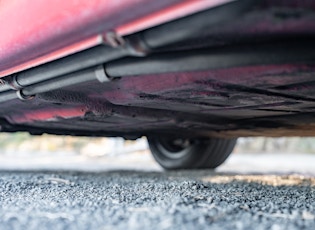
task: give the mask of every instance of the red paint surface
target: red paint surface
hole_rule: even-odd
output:
[[[25,111],[24,113],[17,115],[10,116],[9,120],[13,121],[15,123],[25,123],[35,121],[51,121],[56,120],[59,118],[67,119],[68,118],[79,117],[83,117],[87,109],[83,106],[79,106],[81,107],[66,108],[62,108],[56,109],[56,108],[37,110],[29,111]]]
[[[157,0],[126,0],[116,1],[94,0],[52,0],[48,2],[41,0],[1,0],[0,3],[0,77],[8,75],[70,54],[102,43],[102,35],[107,31],[111,31],[115,30],[122,35],[135,32],[203,9],[230,1],[230,0]]]

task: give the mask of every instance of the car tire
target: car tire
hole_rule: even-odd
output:
[[[200,169],[204,168],[213,169],[217,167],[223,163],[228,157],[231,153],[236,143],[237,139],[222,139],[218,138],[202,139],[189,139],[169,137],[147,137],[150,149],[154,158],[163,168],[171,170],[176,169]]]

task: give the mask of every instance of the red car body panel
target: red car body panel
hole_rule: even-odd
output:
[[[0,30],[3,34],[0,38],[0,77],[24,70],[59,58],[100,44],[104,41],[104,36],[107,32],[114,31],[121,36],[139,31],[162,23],[177,18],[211,7],[231,1],[229,0],[155,0],[127,0],[119,1],[91,0],[87,1],[81,0],[55,0],[51,1],[35,0],[0,0]]]

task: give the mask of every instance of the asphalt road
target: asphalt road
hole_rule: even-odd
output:
[[[207,170],[199,171],[162,172],[157,166],[147,167],[143,170],[126,170],[110,168],[99,170],[74,171],[70,166],[71,171],[43,171],[39,169],[35,171],[26,170],[18,171],[12,168],[8,171],[3,169],[0,173],[0,229],[271,229],[275,230],[284,229],[315,229],[315,178],[312,173],[283,171],[271,172],[255,172],[245,171],[243,167],[233,172],[232,165],[246,157],[252,160],[254,156],[234,155],[231,161],[215,172]],[[147,165],[153,163],[147,158]],[[132,164],[140,165],[135,160]],[[231,166],[228,170],[226,165]]]

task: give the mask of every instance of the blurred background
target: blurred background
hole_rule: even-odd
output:
[[[126,141],[121,138],[102,138],[80,137],[46,135],[38,136],[32,136],[27,133],[16,133],[12,134],[4,133],[0,133],[0,170],[30,170],[34,169],[43,170],[74,170],[93,171],[117,169],[133,169],[162,170],[155,162],[151,155],[145,138],[138,139],[137,141]],[[224,170],[228,169],[243,170],[256,170],[258,166],[265,170],[277,170],[281,168],[288,171],[293,170],[313,170],[313,164],[315,157],[315,137],[302,138],[298,137],[282,138],[269,138],[257,137],[255,138],[239,138],[237,145],[232,155],[224,165],[219,168]],[[297,162],[301,160],[301,165]]]
[[[112,155],[121,154],[138,151],[147,151],[147,146],[146,139],[142,138],[135,141],[126,141],[121,138],[103,138],[83,137],[59,136],[49,135],[45,134],[41,136],[33,136],[26,133],[16,133],[12,134],[4,133],[0,133],[0,154],[8,154],[12,153],[17,154],[21,154],[31,152],[35,154],[37,153],[50,152],[52,153],[57,152],[71,153],[94,156]],[[253,137],[249,138],[239,138],[238,143],[234,151],[236,153],[255,153],[257,154],[269,152],[278,153],[298,153],[296,152],[314,154],[315,152],[315,137],[302,137],[276,138]]]

